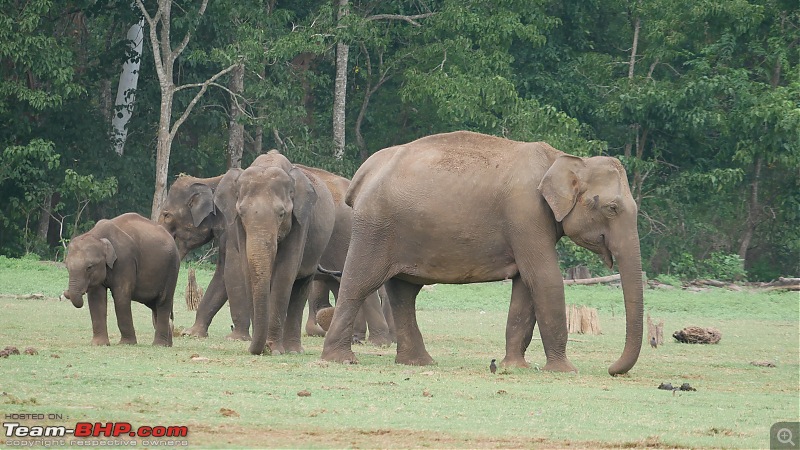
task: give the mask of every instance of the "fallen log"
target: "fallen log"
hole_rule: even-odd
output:
[[[616,274],[608,276],[591,278],[581,279],[564,280],[564,285],[589,285],[607,283],[620,281],[621,279],[620,274]]]
[[[697,344],[717,344],[721,339],[721,333],[718,329],[711,327],[706,328],[694,326],[690,326],[673,333],[673,338],[682,343]]]

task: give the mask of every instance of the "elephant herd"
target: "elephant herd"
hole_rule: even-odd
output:
[[[171,345],[172,302],[180,261],[190,251],[216,239],[220,248],[216,270],[196,313],[195,324],[183,333],[204,338],[214,316],[228,300],[233,322],[230,338],[248,340],[251,354],[302,352],[303,308],[310,303],[306,334],[325,336],[321,359],[345,363],[358,362],[351,346],[369,327],[370,341],[381,346],[396,342],[396,363],[416,365],[432,364],[416,320],[415,299],[423,285],[435,283],[461,284],[511,279],[512,291],[506,330],[504,366],[529,367],[524,357],[538,322],[547,361],[544,370],[576,371],[566,355],[567,332],[563,283],[555,245],[563,235],[599,255],[609,268],[618,263],[626,313],[626,336],[622,355],[607,369],[612,376],[628,372],[638,360],[642,340],[643,290],[636,207],[623,166],[614,157],[573,157],[541,142],[521,142],[463,131],[430,136],[376,152],[363,163],[351,181],[320,169],[295,165],[275,150],[260,156],[246,169],[233,169],[215,178],[179,177],[170,189],[157,224],[132,213],[103,221],[70,242],[66,260],[70,281],[64,295],[80,308],[87,293],[95,345],[109,345],[106,323],[107,288],[112,292],[123,343],[136,343],[129,306],[132,298],[150,307],[156,332],[153,345]],[[335,309],[328,302],[329,291],[336,297]]]

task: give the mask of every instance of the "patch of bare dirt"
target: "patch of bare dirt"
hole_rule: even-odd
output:
[[[264,448],[381,448],[385,449],[404,448],[468,448],[473,449],[496,448],[510,449],[523,448],[566,448],[589,449],[618,448],[651,448],[666,449],[675,447],[664,443],[655,435],[642,440],[619,443],[610,443],[598,441],[555,441],[537,437],[494,437],[490,436],[470,437],[451,435],[439,432],[426,432],[398,429],[348,429],[344,430],[328,429],[315,429],[293,430],[266,428],[250,428],[228,425],[221,426],[197,425],[190,425],[188,439],[191,446],[238,446]]]

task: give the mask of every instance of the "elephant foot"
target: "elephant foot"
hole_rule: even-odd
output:
[[[155,346],[172,347],[173,343],[162,339],[157,339],[153,341],[152,345]]]
[[[137,343],[137,341],[135,337],[131,338],[121,338],[119,342],[120,345],[136,345]]]
[[[564,359],[552,360],[548,360],[542,370],[548,371],[561,372],[578,372],[577,368],[567,359],[563,358]]]
[[[303,346],[299,343],[294,344],[290,344],[286,343],[284,347],[285,347],[285,352],[291,354],[303,354],[304,350]]]
[[[325,361],[336,362],[346,364],[358,364],[358,360],[355,355],[350,349],[337,351],[327,350],[324,347],[320,358]]]
[[[392,346],[393,342],[390,337],[382,335],[375,335],[370,333],[369,337],[368,342],[372,345],[380,347],[387,347]]]
[[[326,331],[321,327],[315,323],[308,322],[305,327],[306,334],[308,336],[325,337]]]
[[[511,357],[506,355],[500,364],[501,367],[514,368],[529,368],[530,364],[526,361],[523,356],[515,357]]]
[[[110,344],[109,338],[107,336],[105,337],[93,337],[92,342],[91,340],[91,345],[96,346],[109,346]]]
[[[202,338],[207,338],[208,336],[207,328],[196,325],[194,325],[187,329],[182,332],[182,336],[188,336]]]
[[[327,332],[330,327],[333,317],[335,310],[332,306],[331,308],[325,308],[317,311],[316,318],[317,323],[323,330]]]
[[[418,366],[423,366],[436,364],[430,355],[425,351],[424,354],[406,355],[397,354],[395,361],[396,364],[400,364]]]
[[[225,335],[225,339],[239,341],[250,341],[251,337],[248,332],[242,332],[238,330],[234,329],[231,333],[226,336]]]
[[[267,347],[269,348],[269,352],[273,355],[280,355],[286,353],[286,350],[283,344],[271,341],[267,341]]]

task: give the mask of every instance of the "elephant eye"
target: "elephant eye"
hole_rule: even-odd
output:
[[[86,271],[88,272],[93,268],[93,264],[92,266],[91,264],[87,266]]]
[[[609,203],[603,207],[604,212],[606,216],[611,217],[616,216],[618,213],[618,205],[615,203]]]

